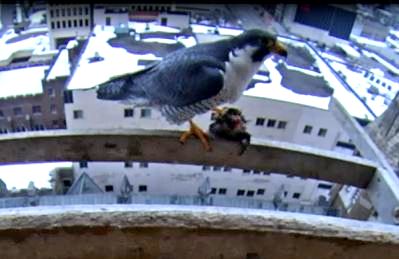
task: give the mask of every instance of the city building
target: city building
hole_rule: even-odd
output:
[[[45,130],[48,129],[64,129],[66,126],[64,110],[64,95],[65,85],[70,75],[71,68],[76,60],[83,45],[76,41],[71,41],[67,47],[62,49],[53,58],[50,62],[36,62],[32,63],[28,61],[20,63],[12,63],[0,70],[0,78],[2,85],[0,89],[0,130],[1,134],[16,132]]]
[[[79,38],[86,38],[90,34],[93,24],[93,16],[91,6],[88,4],[74,4],[64,5],[58,4],[54,5],[49,3],[47,10],[47,25],[49,30],[50,44],[51,49],[57,49],[61,46],[67,44],[69,40],[73,40]]]
[[[351,34],[356,32],[359,28],[359,26],[356,22],[356,16],[357,18],[356,10],[349,5],[347,6],[324,5],[314,4],[299,4],[297,5],[290,4],[285,5],[281,16],[281,23],[287,30],[289,32],[293,34],[329,45],[348,40]]]

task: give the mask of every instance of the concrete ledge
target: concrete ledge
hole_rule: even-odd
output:
[[[392,226],[337,218],[270,211],[243,209],[187,206],[123,205],[98,205],[96,206],[73,206],[28,208],[0,210],[0,253],[3,258],[185,258],[230,258],[265,258],[269,259],[278,258],[373,258],[396,259],[399,252],[399,228]]]
[[[370,182],[376,170],[376,165],[371,161],[355,157],[347,156],[332,152],[283,142],[254,139],[244,155],[238,157],[239,149],[238,143],[216,140],[212,141],[213,152],[205,152],[199,141],[191,138],[186,145],[181,145],[178,140],[181,132],[173,131],[149,130],[130,130],[83,130],[79,131],[61,130],[38,132],[27,132],[0,136],[0,163],[36,162],[51,161],[129,161],[127,160],[173,163],[205,165],[215,165],[253,169],[323,180],[365,188]]]

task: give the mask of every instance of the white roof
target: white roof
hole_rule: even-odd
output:
[[[189,25],[191,26],[193,33],[198,34],[205,34],[214,33],[215,29],[215,27],[214,26],[199,24],[193,24]]]
[[[16,69],[0,72],[0,97],[8,97],[20,95],[35,94],[42,93],[42,81],[41,81],[44,77],[44,71],[50,67],[48,66],[36,66],[38,67],[33,67],[18,69]]]
[[[269,71],[272,82],[267,84],[265,83],[258,83],[252,88],[244,92],[244,95],[249,96],[261,97],[266,98],[294,103],[300,104],[321,109],[328,110],[329,102],[330,104],[331,97],[319,97],[310,95],[306,95],[298,94],[286,88],[281,85],[282,76],[275,67],[277,64],[271,59],[267,59],[265,62],[265,66]]]
[[[361,55],[357,50],[348,44],[346,43],[341,43],[339,42],[335,44],[335,45],[340,48],[348,55],[354,58],[359,58]]]
[[[334,90],[333,96],[340,102],[351,115],[360,118],[365,118],[371,120],[375,118],[368,110],[364,104],[348,89],[346,87],[335,75],[324,61],[310,48],[302,42],[297,41],[285,38],[279,37],[279,40],[295,46],[308,48],[311,55],[315,58],[317,65],[320,69],[320,73],[323,74],[324,78]]]
[[[377,41],[364,37],[353,35],[351,35],[350,38],[355,41],[359,43],[364,44],[370,45],[378,47],[387,47],[386,43],[385,42]]]
[[[135,29],[136,32],[141,33],[150,31],[155,32],[163,32],[176,33],[180,32],[180,30],[176,28],[165,26],[160,25],[155,22],[146,23],[144,22],[128,22],[128,27],[131,28]],[[149,30],[146,30],[146,27],[149,26]]]
[[[18,36],[13,29],[9,29],[3,36],[0,40],[0,60],[8,60],[15,53],[22,51],[32,51],[34,54],[39,55],[44,53],[48,53],[50,50],[49,39],[48,35],[40,35],[31,37],[17,42],[11,43],[6,43],[8,40]],[[29,30],[29,33],[36,31],[43,31],[42,27],[37,29]]]
[[[52,80],[56,78],[57,77],[65,76],[69,76],[70,74],[70,67],[69,60],[68,49],[62,49],[56,61],[52,67],[46,79],[47,80]]]
[[[77,68],[67,86],[68,89],[85,89],[94,87],[110,79],[111,77],[134,72],[142,68],[138,66],[138,60],[140,59],[153,60],[160,59],[153,54],[137,55],[128,52],[122,48],[115,48],[108,44],[107,41],[112,38],[116,37],[113,27],[97,26],[94,29],[95,36],[90,37],[86,50],[81,56]],[[105,59],[102,61],[89,63],[89,58],[93,57],[96,52]]]
[[[362,50],[362,53],[366,56],[375,60],[397,75],[399,75],[399,69],[398,69],[394,66],[388,62],[384,59],[374,53],[364,50]]]
[[[372,95],[367,91],[370,86],[370,84],[366,78],[364,77],[362,73],[355,72],[349,69],[343,64],[338,63],[334,62],[329,63],[335,70],[340,71],[345,75],[347,83],[354,89],[359,96],[366,99],[367,104],[373,111],[377,116],[381,115],[387,108],[388,106],[384,103],[384,99],[381,97],[377,98]],[[382,87],[380,91],[383,89]]]

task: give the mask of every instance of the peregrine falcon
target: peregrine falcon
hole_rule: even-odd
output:
[[[238,100],[254,75],[268,56],[273,53],[287,58],[287,48],[281,44],[272,33],[256,29],[251,29],[237,36],[213,42],[198,44],[192,47],[177,50],[168,54],[161,60],[137,72],[112,78],[108,81],[99,85],[97,92],[97,99],[129,102],[135,105],[157,107],[169,123],[180,125],[188,120],[190,124],[190,130],[182,134],[180,140],[183,144],[191,134],[198,137],[208,152],[211,148],[208,141],[208,135],[192,122],[192,118],[196,115],[205,113],[224,103],[232,103]]]

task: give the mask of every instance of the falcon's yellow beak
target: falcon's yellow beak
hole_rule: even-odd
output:
[[[281,42],[277,41],[276,41],[274,45],[272,46],[271,51],[281,56],[286,58],[288,54],[287,49]]]

